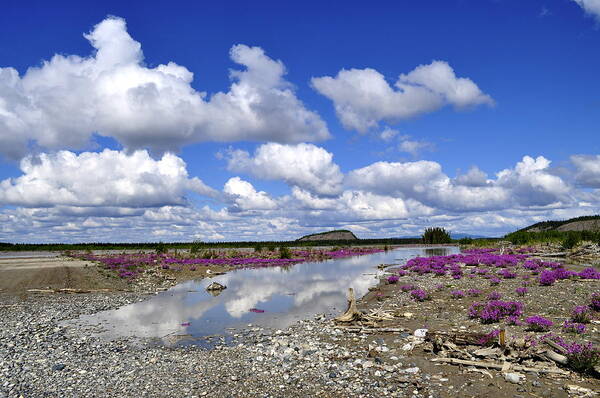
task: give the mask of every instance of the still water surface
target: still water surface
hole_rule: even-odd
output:
[[[124,306],[116,310],[104,311],[96,314],[83,316],[66,324],[92,327],[102,337],[110,339],[121,337],[139,337],[156,338],[165,342],[175,336],[186,336],[178,342],[187,340],[186,344],[204,344],[198,338],[214,335],[223,335],[232,329],[242,329],[250,325],[282,329],[302,319],[308,319],[317,314],[337,314],[345,310],[347,289],[353,287],[358,298],[368,293],[368,288],[377,284],[379,279],[385,272],[376,268],[380,264],[404,264],[408,259],[418,256],[445,255],[459,252],[457,247],[427,248],[412,247],[374,254],[341,259],[305,263],[284,267],[249,269],[240,269],[218,277],[196,281],[187,281],[144,301]],[[212,281],[228,287],[215,297],[205,290]]]

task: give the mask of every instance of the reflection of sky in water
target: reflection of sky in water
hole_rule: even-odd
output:
[[[301,319],[306,319],[320,313],[338,313],[345,309],[347,289],[353,287],[358,298],[367,293],[369,287],[375,285],[383,272],[376,269],[379,264],[403,264],[407,259],[417,256],[447,254],[459,252],[457,248],[451,247],[442,252],[429,249],[409,248],[368,255],[322,262],[298,264],[288,268],[266,268],[237,270],[218,277],[197,281],[187,281],[144,301],[128,305],[118,309],[80,317],[75,323],[90,326],[101,326],[105,331],[100,334],[106,338],[131,336],[159,338],[174,334],[187,334],[197,337],[224,333],[226,328],[240,328],[250,324],[282,329]],[[213,280],[228,287],[217,296],[212,296],[205,289]],[[264,313],[250,312],[251,308],[264,309]]]

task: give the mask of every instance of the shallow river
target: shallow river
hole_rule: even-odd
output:
[[[233,330],[246,328],[248,324],[272,328],[285,328],[298,320],[310,318],[317,314],[338,314],[345,310],[347,289],[352,286],[358,298],[367,293],[369,287],[376,285],[384,272],[376,268],[380,264],[404,264],[408,259],[418,256],[445,255],[459,252],[457,247],[429,248],[412,247],[374,254],[327,261],[302,263],[288,267],[280,267],[236,270],[218,277],[196,281],[187,281],[144,301],[124,306],[119,309],[83,316],[66,324],[94,328],[101,337],[111,339],[121,337],[151,337],[167,343],[174,340],[181,344],[205,344],[203,337],[214,335],[225,335]],[[215,297],[205,290],[212,281],[228,287]]]

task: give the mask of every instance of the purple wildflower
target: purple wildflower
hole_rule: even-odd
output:
[[[540,285],[545,286],[549,286],[553,285],[556,280],[554,273],[554,272],[548,270],[544,270],[540,275],[539,280]]]
[[[482,293],[482,291],[478,289],[470,289],[467,291],[467,295],[471,297],[477,297],[481,295]]]
[[[591,301],[590,308],[595,311],[600,311],[600,293],[593,293],[591,297]]]
[[[575,306],[572,312],[572,318],[571,318],[573,322],[582,323],[589,323],[590,319],[590,308],[587,306]]]
[[[540,332],[547,331],[552,325],[553,327],[553,322],[545,318],[535,315],[537,316],[532,316],[525,319],[525,321],[528,325],[528,329],[532,331]]]
[[[489,293],[487,297],[489,301],[490,300],[498,300],[502,298],[502,294],[498,292],[494,291],[490,293]]]
[[[387,278],[388,283],[393,284],[397,283],[399,280],[399,276],[395,275],[392,275]]]
[[[462,298],[466,296],[466,294],[464,291],[460,290],[455,290],[450,292],[451,296],[456,299]]]
[[[469,309],[469,317],[474,318],[478,318],[483,323],[491,323],[498,322],[503,319],[510,316],[518,316],[522,314],[523,308],[523,304],[519,302],[494,300],[484,303],[474,302]]]
[[[519,287],[515,289],[515,292],[520,296],[525,296],[525,295],[528,291],[529,290],[525,287]]]
[[[414,300],[419,301],[424,301],[429,298],[429,297],[428,293],[424,290],[420,289],[415,289],[410,292],[410,294],[413,298]]]
[[[563,328],[566,332],[580,334],[584,334],[586,330],[586,325],[582,323],[572,322],[568,320],[565,320],[563,324]]]
[[[400,286],[400,290],[404,292],[408,292],[414,289],[414,286],[409,284],[405,284],[407,285],[402,285]]]

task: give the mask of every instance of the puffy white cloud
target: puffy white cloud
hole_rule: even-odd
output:
[[[461,185],[475,187],[487,186],[487,174],[481,170],[476,166],[472,166],[466,174],[459,175],[453,180],[457,185]]]
[[[550,161],[542,156],[539,156],[535,159],[529,156],[524,156],[522,160],[516,164],[515,169],[506,169],[499,172],[495,184],[511,191],[511,196],[519,205],[526,206],[545,206],[571,201],[569,195],[571,188],[559,176],[553,175],[549,172]]]
[[[105,211],[112,212],[124,208],[154,207],[168,205],[183,205],[187,202],[185,197],[186,191],[193,191],[206,196],[214,196],[218,194],[197,178],[188,178],[185,161],[173,154],[166,154],[159,160],[152,159],[146,151],[137,151],[130,154],[106,149],[99,153],[85,152],[78,155],[69,151],[61,151],[55,154],[43,154],[24,158],[19,165],[24,175],[0,181],[0,204],[8,204],[29,207],[72,206],[71,210],[76,213],[86,207],[108,207]]]
[[[245,172],[262,179],[281,180],[292,186],[297,186],[305,190],[322,195],[335,195],[341,192],[343,176],[338,165],[333,162],[333,155],[324,149],[311,144],[284,145],[275,143],[266,143],[257,148],[252,158],[248,152],[240,150],[233,151],[229,154],[228,167],[229,171]]]
[[[576,169],[575,179],[578,184],[585,187],[600,188],[600,155],[573,155],[570,159]]]
[[[15,158],[22,156],[30,142],[49,148],[80,148],[88,142],[92,133],[113,137],[128,148],[150,148],[159,152],[178,149],[185,144],[202,141],[232,141],[245,140],[258,141],[297,142],[325,139],[329,137],[328,129],[318,114],[307,109],[295,95],[293,88],[284,78],[285,68],[281,62],[269,58],[261,48],[235,44],[230,50],[231,59],[245,68],[231,72],[232,84],[228,92],[219,92],[210,97],[192,88],[193,73],[183,67],[172,62],[152,68],[144,66],[141,45],[128,35],[124,19],[112,17],[104,20],[85,36],[96,50],[90,57],[56,55],[38,67],[29,68],[22,78],[14,68],[0,68],[0,154]]]
[[[407,74],[401,74],[394,87],[389,86],[382,74],[372,68],[343,70],[339,71],[336,77],[325,76],[311,79],[312,85],[318,92],[332,100],[338,117],[345,128],[364,132],[379,125],[380,121],[393,122],[436,110],[445,105],[452,105],[457,108],[462,108],[484,104],[492,105],[495,101],[488,95],[484,94],[474,82],[467,78],[458,78],[451,67],[445,61],[434,61],[430,64],[419,66]]]
[[[585,10],[585,12],[593,16],[599,21],[600,21],[600,0],[572,0],[575,2],[583,9]]]
[[[498,173],[496,180],[486,181],[480,170],[472,169],[466,176],[460,176],[453,180],[443,173],[440,165],[436,162],[424,161],[400,163],[396,162],[378,162],[360,169],[354,170],[347,175],[346,182],[348,186],[379,194],[415,200],[428,206],[442,210],[459,211],[474,211],[506,209],[515,206],[538,206],[561,205],[571,201],[570,192],[571,188],[559,177],[549,173],[549,161],[542,157],[534,159],[526,155],[522,161],[517,163],[514,169],[505,169]]]
[[[277,208],[277,204],[265,191],[256,191],[252,184],[237,177],[233,177],[228,180],[224,186],[224,191],[231,199],[234,204],[234,208],[232,210],[238,211],[251,210],[271,210]]]
[[[367,220],[394,219],[402,219],[431,213],[432,209],[428,208],[417,201],[411,199],[405,200],[401,198],[381,195],[369,192],[359,191],[344,191],[340,199],[343,208],[340,210],[348,212],[356,218]]]

